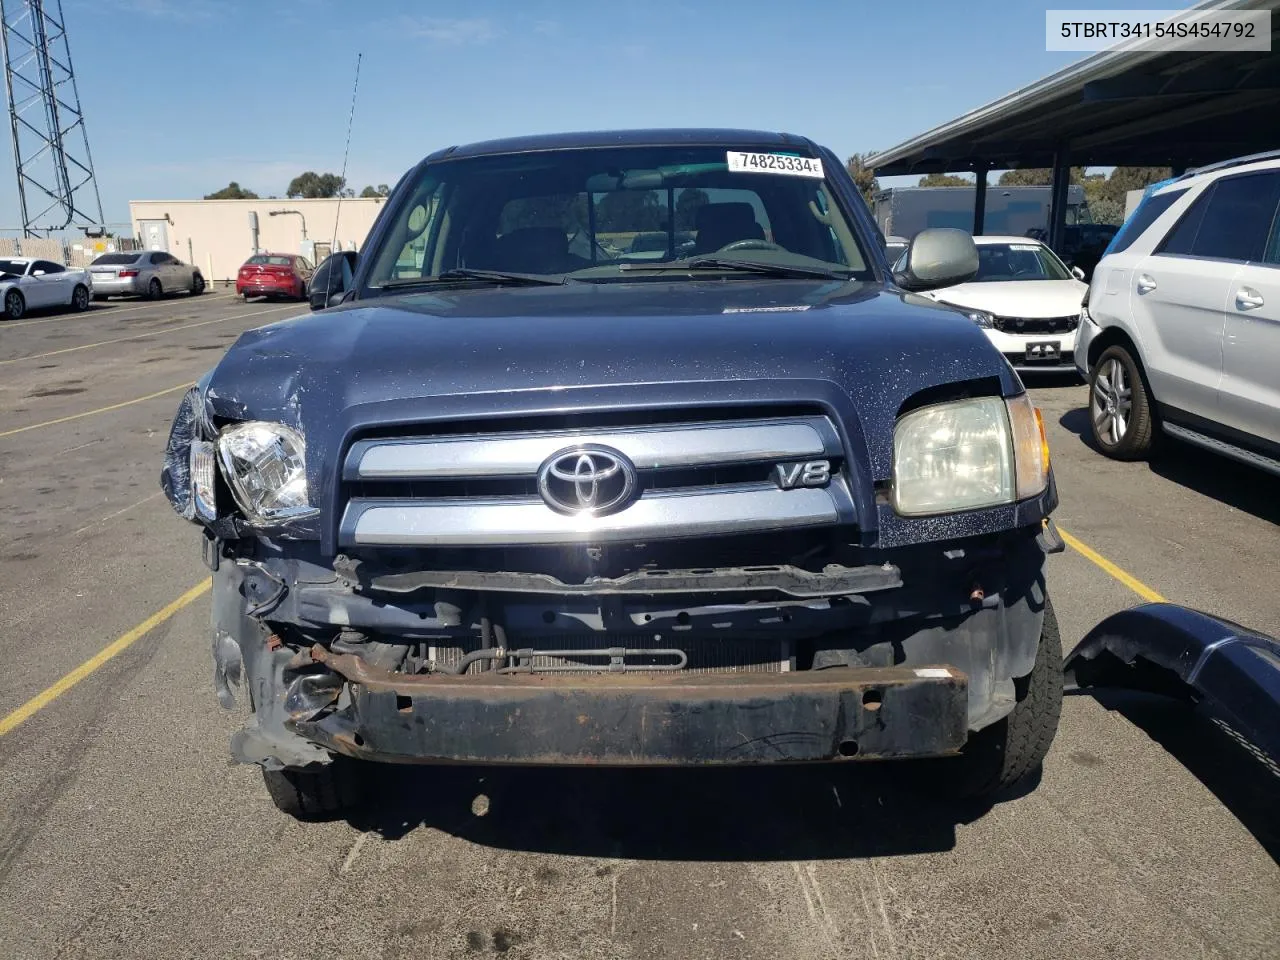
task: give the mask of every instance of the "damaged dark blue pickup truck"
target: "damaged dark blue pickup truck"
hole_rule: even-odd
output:
[[[232,745],[237,760],[260,763],[275,803],[299,815],[328,814],[357,799],[356,760],[552,764],[739,764],[958,756],[941,768],[959,790],[990,794],[1036,771],[1058,726],[1062,654],[1042,571],[1056,498],[1040,416],[1011,368],[970,320],[913,294],[970,277],[978,264],[972,240],[956,230],[917,235],[898,274],[890,275],[881,238],[845,169],[830,151],[791,134],[703,130],[597,133],[498,141],[438,151],[400,180],[360,254],[338,253],[316,273],[312,314],[247,332],[183,400],[171,432],[162,483],[176,510],[203,528],[205,558],[214,573],[213,644],[219,698],[248,705],[249,720]]]

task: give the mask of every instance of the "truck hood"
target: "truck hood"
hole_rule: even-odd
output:
[[[893,423],[904,401],[922,389],[978,379],[1007,396],[1022,392],[1021,383],[982,332],[964,316],[919,297],[873,285],[838,281],[717,280],[575,285],[560,287],[457,289],[362,301],[245,332],[202,382],[208,408],[216,418],[280,420],[304,432],[312,493],[332,489],[341,453],[352,436],[367,428],[441,420],[475,422],[484,418],[657,407],[823,404],[831,412],[865,474],[881,480],[891,475]]]

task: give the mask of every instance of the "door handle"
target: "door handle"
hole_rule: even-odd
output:
[[[1237,292],[1235,299],[1236,304],[1239,309],[1244,310],[1256,309],[1264,305],[1264,299],[1257,291],[1247,287],[1241,287]]]
[[[1156,283],[1154,279],[1148,275],[1142,274],[1137,279],[1136,285],[1139,294],[1144,294],[1156,289]]]

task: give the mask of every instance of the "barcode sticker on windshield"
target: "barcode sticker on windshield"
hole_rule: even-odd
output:
[[[822,179],[824,176],[821,159],[780,154],[739,152],[729,151],[726,156],[729,171],[788,175]]]

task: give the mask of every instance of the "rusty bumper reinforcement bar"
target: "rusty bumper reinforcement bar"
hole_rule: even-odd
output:
[[[399,573],[369,568],[363,561],[340,557],[334,564],[335,570],[355,586],[376,592],[409,593],[422,589],[484,590],[561,595],[647,595],[676,593],[739,592],[777,592],[801,598],[862,594],[902,587],[900,569],[890,564],[849,567],[830,563],[820,573],[789,565],[658,570],[640,570],[614,578],[593,577],[581,583],[567,583],[547,574],[453,570],[424,570]]]
[[[844,668],[776,674],[640,674],[463,676],[395,674],[369,665],[354,655],[335,655],[318,646],[311,657],[353,683],[351,705],[317,720],[295,720],[289,725],[304,737],[345,755],[397,762],[466,761],[488,763],[644,765],[733,764],[938,756],[957,752],[966,740],[967,678],[954,668]]]

